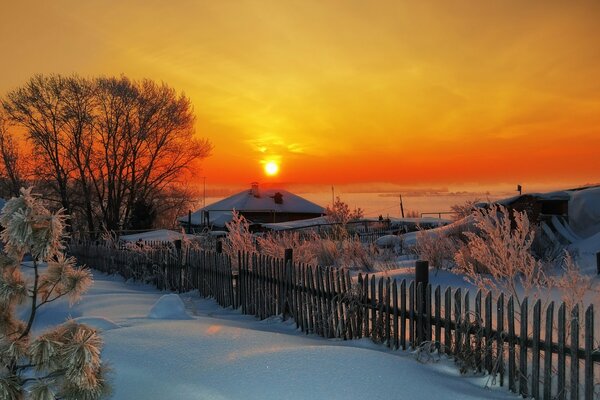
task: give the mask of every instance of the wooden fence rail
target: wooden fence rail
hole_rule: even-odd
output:
[[[393,349],[411,349],[421,353],[440,352],[453,357],[463,372],[485,372],[496,382],[525,397],[540,399],[600,399],[600,350],[594,340],[594,309],[592,304],[582,311],[577,305],[570,310],[562,302],[555,313],[555,304],[551,303],[544,307],[539,300],[530,305],[528,299],[521,300],[503,295],[493,298],[491,293],[477,291],[474,295],[459,288],[455,289],[369,275],[350,276],[348,270],[310,266],[254,254],[238,254],[238,265],[232,265],[230,258],[222,254],[163,246],[138,252],[126,249],[111,249],[101,244],[88,242],[72,242],[68,251],[82,263],[106,273],[118,273],[128,279],[145,280],[164,290],[188,291],[196,289],[201,296],[214,298],[222,307],[241,308],[242,312],[262,319],[277,315],[291,317],[303,332],[315,334],[328,338],[351,339],[367,338]]]

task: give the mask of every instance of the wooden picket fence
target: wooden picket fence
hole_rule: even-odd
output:
[[[292,318],[303,332],[316,334],[326,338],[353,339],[368,338],[392,349],[413,350],[420,356],[446,354],[454,358],[462,370],[486,372],[494,382],[526,397],[541,399],[600,399],[600,350],[594,342],[594,310],[591,304],[583,313],[577,305],[571,310],[563,303],[556,309],[554,302],[544,306],[537,300],[531,308],[527,298],[519,304],[515,298],[502,295],[494,299],[490,293],[478,292],[471,294],[461,289],[445,288],[383,277],[359,274],[354,280],[346,269],[314,267],[259,255],[238,254],[236,266],[223,254],[193,250],[174,250],[166,248],[137,253],[127,250],[113,250],[97,243],[72,243],[68,250],[82,263],[106,273],[121,273],[125,278],[149,280],[161,289],[182,291],[197,290],[201,296],[214,298],[221,306],[235,308],[261,319],[279,315]]]

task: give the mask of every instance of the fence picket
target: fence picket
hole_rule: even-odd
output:
[[[558,382],[557,391],[557,399],[564,400],[566,397],[566,330],[566,306],[564,301],[559,308],[558,313],[558,365],[557,378]]]
[[[508,307],[508,322],[509,356],[508,368],[509,380],[509,390],[516,393],[516,377],[517,373],[516,368],[516,352],[515,343],[516,345],[515,326],[514,299],[513,296],[510,296],[507,307]]]
[[[584,386],[585,384],[584,396],[585,400],[592,400],[594,396],[594,362],[592,357],[594,350],[594,313],[593,304],[587,308],[585,315],[585,341],[584,372]]]
[[[541,301],[538,299],[534,305],[533,314],[533,326],[532,349],[532,363],[531,394],[535,399],[539,399],[540,370],[540,347],[541,325]]]
[[[570,372],[570,396],[571,400],[579,400],[579,360],[577,355],[579,347],[579,306],[577,303],[573,308],[571,314],[571,330],[570,363],[571,367]]]
[[[527,349],[528,327],[528,299],[525,297],[521,303],[520,324],[519,356],[519,393],[524,397],[528,397],[528,376]]]
[[[396,351],[399,347],[399,321],[398,298],[398,291],[397,282],[395,278],[392,283],[392,289],[391,287],[392,292],[393,312],[393,344],[392,348]]]
[[[544,378],[543,385],[544,383],[543,398],[545,400],[551,400],[552,398],[551,391],[552,393],[552,345],[554,310],[554,302],[550,302],[546,310],[545,340],[544,353]]]

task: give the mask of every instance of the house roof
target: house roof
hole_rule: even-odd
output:
[[[160,229],[146,232],[120,236],[119,239],[127,242],[146,241],[168,241],[181,240],[184,236],[184,233],[171,230],[164,229]],[[188,240],[195,237],[192,235],[185,234],[185,236]]]
[[[553,200],[559,200],[568,201],[571,196],[568,191],[553,191],[555,192],[539,193],[528,193],[511,197],[496,201],[495,203],[498,204],[507,206],[513,204],[518,200],[524,198],[533,198],[546,201]]]
[[[306,214],[324,214],[324,208],[314,203],[288,191],[281,189],[272,189],[258,190],[256,196],[251,188],[238,193],[217,202],[211,204],[192,213],[192,224],[197,225],[202,224],[202,214],[204,210],[209,212],[210,222],[215,225],[222,226],[231,219],[231,214],[233,210],[246,213],[259,212],[287,213]],[[188,215],[177,218],[181,222],[188,223]],[[281,203],[276,203],[275,196],[278,192],[281,196]]]

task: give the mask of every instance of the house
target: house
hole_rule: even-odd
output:
[[[507,207],[508,209],[526,213],[530,221],[539,226],[541,230],[541,237],[556,245],[569,245],[600,231],[600,186],[596,185],[546,193],[536,193],[524,194],[495,202]]]
[[[233,211],[237,211],[253,224],[255,229],[261,224],[294,221],[319,217],[324,214],[324,208],[291,192],[281,189],[261,189],[258,183],[252,183],[251,188],[238,193],[200,209],[187,216],[183,216],[178,219],[182,226],[195,230],[207,227],[214,227],[221,228],[232,219]]]
[[[570,193],[567,191],[557,191],[546,193],[536,193],[524,194],[495,202],[510,209],[527,213],[529,220],[535,223],[547,222],[553,218],[560,218],[568,221]]]

